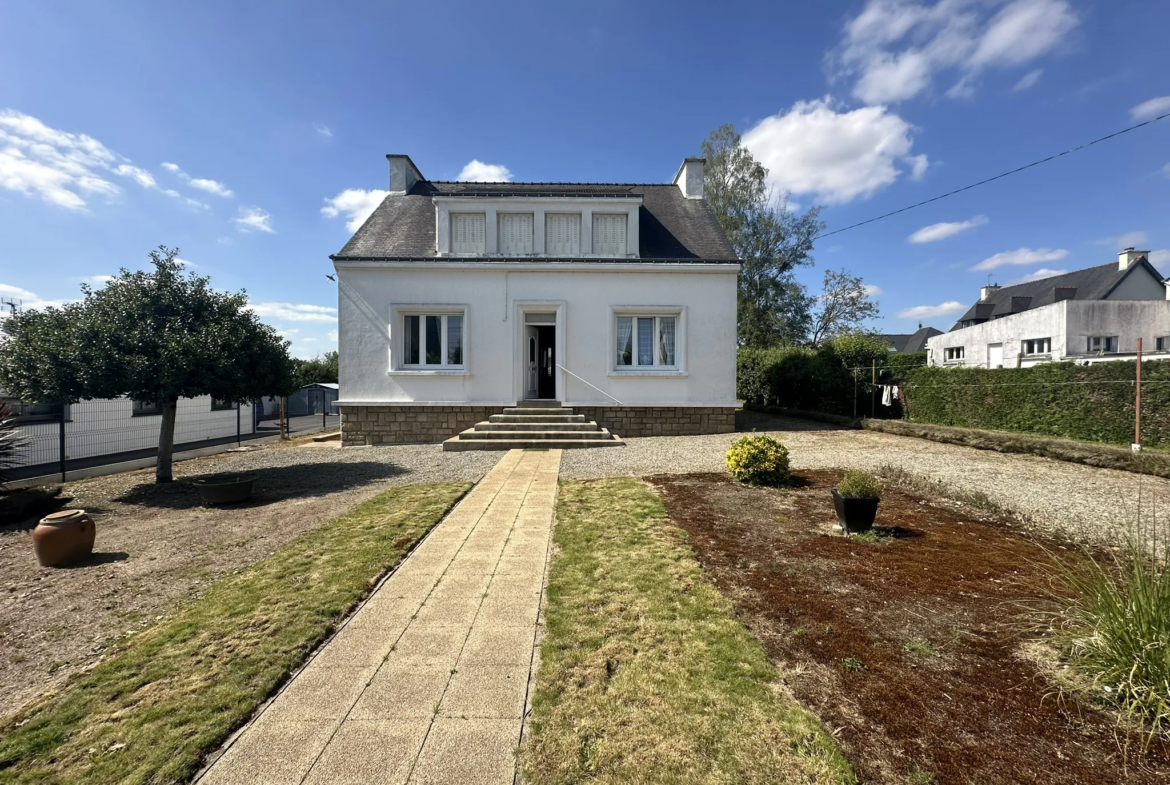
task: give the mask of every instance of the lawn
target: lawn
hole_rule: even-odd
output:
[[[834,531],[835,516],[829,491],[840,479],[839,471],[801,471],[796,487],[781,489],[744,486],[721,474],[649,477],[673,522],[686,531],[702,565],[776,663],[782,663],[791,693],[836,731],[834,736],[862,781],[889,783],[979,783],[983,785],[1065,785],[1069,783],[1164,783],[1170,781],[1170,746],[1158,739],[1146,751],[1135,737],[1127,740],[1101,689],[1094,694],[1059,689],[1068,677],[1055,653],[1029,624],[1028,609],[1048,605],[1052,585],[1046,565],[1054,552],[1071,563],[1080,552],[1027,532],[995,510],[923,495],[904,485],[886,488],[872,535],[848,539]]]
[[[123,640],[100,665],[70,680],[59,693],[47,695],[6,720],[0,730],[0,783],[87,783],[174,783],[186,781],[196,772],[205,755],[214,750],[276,690],[353,607],[469,489],[469,483],[405,486],[380,494],[333,521],[298,538],[263,560],[217,582],[200,598],[153,627]]]
[[[698,566],[684,533],[667,521],[662,503],[648,486],[634,478],[560,484],[555,535],[558,551],[550,571],[544,635],[530,727],[520,762],[533,785],[588,783],[854,783],[848,764],[822,725],[789,697],[760,644],[736,618],[732,607]]]

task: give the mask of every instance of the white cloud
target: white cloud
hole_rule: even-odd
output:
[[[1065,0],[939,0],[932,4],[910,0],[870,0],[861,12],[845,24],[843,40],[827,59],[833,74],[856,78],[852,95],[869,104],[887,104],[910,99],[928,89],[936,77],[948,72],[958,73],[958,81],[946,92],[949,97],[967,97],[973,94],[980,73],[991,67],[1007,68],[1027,63],[1054,50],[1080,21]]]
[[[896,318],[905,319],[928,319],[940,317],[962,312],[966,310],[966,305],[956,301],[948,301],[935,305],[920,305],[901,310],[896,313]]]
[[[313,123],[313,130],[320,136],[327,139],[332,139],[333,133],[331,129],[326,125],[319,123]]]
[[[122,192],[119,187],[105,178],[111,174],[131,179],[147,189],[155,187],[153,176],[147,171],[131,165],[128,159],[112,151],[90,136],[53,129],[34,117],[12,109],[0,110],[0,188],[37,196],[47,202],[73,210],[85,210],[88,196],[97,195],[112,199]]]
[[[1160,270],[1165,272],[1170,265],[1170,249],[1164,249],[1151,251],[1147,259]]]
[[[978,215],[970,219],[958,222],[943,222],[934,224],[921,228],[907,238],[908,242],[918,244],[934,242],[942,240],[968,230],[988,223],[986,216]]]
[[[171,162],[163,162],[161,166],[175,175],[189,186],[225,198],[234,198],[234,192],[221,182],[215,180],[203,178],[193,178],[179,166]]]
[[[92,276],[88,276],[83,279],[83,282],[98,287],[103,286],[110,281],[114,280],[115,276],[109,275],[94,275]]]
[[[921,176],[929,165],[925,155],[911,156],[911,125],[882,107],[865,107],[847,112],[836,112],[826,99],[797,102],[788,112],[768,117],[743,134],[743,143],[769,171],[768,184],[776,190],[796,194],[811,194],[829,204],[848,202],[859,197],[867,198],[879,189],[893,184],[902,172],[897,165],[900,161],[909,164],[916,175]]]
[[[1036,69],[1026,74],[1017,82],[1013,88],[1013,92],[1020,92],[1028,90],[1036,84],[1043,73],[1043,69]]]
[[[233,219],[239,230],[244,232],[259,231],[270,233],[276,233],[270,223],[271,215],[259,207],[249,207],[241,206],[237,217]]]
[[[875,297],[883,294],[883,290],[879,286],[871,284],[867,284],[863,287],[867,297]]]
[[[174,261],[181,266],[187,267],[188,266],[193,266],[193,263],[187,260],[180,258],[176,257]]]
[[[172,189],[166,189],[162,192],[169,197],[182,201],[187,206],[197,210],[203,210],[210,209],[210,206],[195,199],[187,197]]]
[[[1136,121],[1152,119],[1157,116],[1170,112],[1170,96],[1163,96],[1151,99],[1131,108],[1130,113],[1132,119]]]
[[[1060,261],[1069,255],[1067,250],[1042,248],[1038,249],[1020,248],[1016,250],[998,253],[985,259],[971,268],[970,271],[986,271],[1009,265],[1018,266]]]
[[[1094,243],[1098,245],[1110,247],[1114,249],[1119,250],[1130,247],[1136,248],[1148,243],[1148,236],[1146,232],[1138,230],[1114,236],[1107,237]]]
[[[465,165],[457,177],[457,181],[480,182],[511,182],[513,175],[506,166],[497,164],[488,164],[475,159]]]
[[[351,232],[355,232],[382,202],[389,192],[380,190],[347,189],[331,199],[325,198],[326,206],[321,208],[321,213],[327,217],[333,218],[344,213],[348,219],[345,227]]]
[[[1162,170],[1163,174],[1168,178],[1170,178],[1170,163],[1167,163]]]
[[[322,306],[307,304],[296,304],[275,302],[250,303],[248,307],[261,317],[288,321],[332,323],[337,321],[337,309],[333,307]]]
[[[1061,269],[1055,269],[1041,268],[1020,278],[1009,281],[1008,285],[1012,285],[1029,282],[1065,274],[1069,271]]]
[[[338,330],[335,329],[328,332],[326,336],[330,341],[337,342],[339,335]]]

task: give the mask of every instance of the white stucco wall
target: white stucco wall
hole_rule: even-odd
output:
[[[1151,358],[1170,357],[1168,353],[1157,353],[1155,349],[1157,337],[1170,336],[1170,300],[1067,300],[936,336],[928,340],[929,361],[931,365],[950,365],[944,361],[945,348],[963,346],[965,351],[964,361],[955,365],[987,367],[988,344],[1003,343],[1004,367],[1026,367],[1037,363],[1090,357],[1087,353],[1088,336],[1118,336],[1118,354],[1108,356],[1114,359],[1133,359],[1137,337],[1143,338],[1143,353]],[[1022,340],[1050,337],[1052,352],[1050,356],[1020,357]]]
[[[339,320],[340,404],[445,403],[511,404],[523,398],[523,310],[555,311],[557,328],[557,362],[626,405],[731,406],[735,404],[736,306],[737,265],[608,265],[517,265],[428,263],[339,263]],[[429,305],[465,308],[465,371],[395,371],[391,351],[402,343],[390,325],[397,308]],[[655,313],[679,308],[678,372],[622,373],[614,370],[613,309],[644,308]],[[557,371],[557,398],[568,404],[610,404],[614,401],[567,374]]]
[[[1143,265],[1134,270],[1122,280],[1106,299],[1110,301],[1143,300],[1166,300],[1166,285],[1153,277]]]

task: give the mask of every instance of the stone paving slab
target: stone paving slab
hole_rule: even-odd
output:
[[[532,683],[543,587],[552,527],[561,451],[509,451],[245,730],[236,737],[220,758],[196,781],[201,785],[394,785],[510,785],[516,780],[515,757]]]

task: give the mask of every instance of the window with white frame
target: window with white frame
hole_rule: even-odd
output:
[[[627,245],[627,214],[598,214],[594,213],[593,220],[592,253],[596,255],[614,257],[625,257]]]
[[[532,255],[533,251],[533,213],[500,213],[498,217],[498,243],[499,253],[506,256]]]
[[[944,349],[944,360],[947,362],[957,362],[965,359],[965,347],[960,346],[958,347],[949,347]]]
[[[1155,338],[1155,351],[1165,351],[1170,350],[1170,336],[1163,336]]]
[[[1090,336],[1087,340],[1087,351],[1090,353],[1102,354],[1103,353],[1116,353],[1118,350],[1118,336]]]
[[[1042,355],[1051,353],[1051,338],[1040,338],[1038,339],[1029,339],[1023,341],[1023,355]]]
[[[618,370],[632,370],[641,368],[658,369],[676,369],[678,365],[678,315],[637,316],[633,315],[617,315],[616,320],[616,354],[615,365]]]
[[[581,214],[559,214],[547,213],[546,218],[545,245],[547,256],[576,256],[580,254],[580,240]]]
[[[401,315],[402,325],[402,355],[401,367],[420,369],[462,369],[464,365],[464,315],[460,313],[406,313]]]
[[[458,213],[450,213],[451,253],[478,254],[485,254],[486,240],[486,219],[484,213]]]

